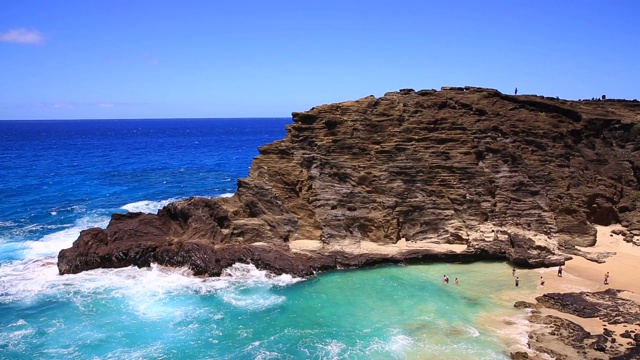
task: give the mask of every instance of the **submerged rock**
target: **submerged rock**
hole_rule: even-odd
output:
[[[577,102],[534,96],[507,96],[495,90],[469,87],[416,91],[408,89],[353,101],[315,107],[306,112],[294,113],[285,138],[260,148],[246,179],[239,179],[236,195],[221,199],[192,198],[169,204],[156,214],[114,214],[107,228],[84,230],[70,249],[61,250],[58,261],[59,273],[66,274],[100,267],[147,266],[152,262],[175,266],[188,266],[197,274],[218,275],[222,269],[236,262],[249,262],[277,273],[304,275],[333,268],[361,266],[383,262],[427,261],[472,261],[482,259],[506,259],[525,267],[557,266],[578,251],[574,247],[595,245],[595,224],[607,225],[616,221],[631,229],[640,228],[638,204],[640,175],[640,138],[638,134],[640,103],[624,101]]]

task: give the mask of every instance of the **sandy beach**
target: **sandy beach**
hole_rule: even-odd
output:
[[[640,261],[640,247],[631,244],[624,241],[622,236],[613,234],[612,231],[625,229],[619,225],[597,226],[597,242],[595,246],[590,248],[579,248],[585,252],[594,253],[608,253],[612,254],[602,264],[591,261],[576,255],[563,266],[562,277],[558,276],[558,267],[528,270],[518,269],[518,273],[534,273],[538,282],[543,278],[545,285],[538,284],[536,293],[531,295],[531,298],[522,300],[535,302],[535,297],[547,293],[559,293],[588,291],[593,293],[611,288],[625,291],[620,296],[640,303],[640,283],[637,268]],[[593,335],[602,334],[604,327],[612,330],[618,335],[628,329],[627,325],[616,325],[606,324],[597,318],[583,318],[545,308],[540,309],[542,315],[553,315],[567,319],[578,324]],[[629,340],[617,336],[618,344],[626,344]],[[604,276],[609,271],[608,284],[604,284]]]
[[[573,259],[568,261],[564,267],[562,277],[557,276],[557,268],[551,268],[532,270],[539,272],[545,281],[545,285],[538,288],[542,292],[600,291],[610,288],[626,290],[632,293],[626,296],[640,302],[640,283],[637,268],[640,261],[640,247],[634,245],[624,241],[622,236],[611,233],[615,229],[624,230],[620,225],[612,225],[607,227],[597,226],[597,242],[595,246],[590,248],[578,248],[586,252],[593,253],[610,253],[614,254],[605,259],[605,263],[600,264],[590,261],[578,256],[573,256]],[[604,276],[608,271],[610,275],[608,285],[604,285]]]

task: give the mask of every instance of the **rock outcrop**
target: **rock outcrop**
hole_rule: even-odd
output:
[[[636,302],[620,296],[623,291],[612,289],[599,292],[559,293],[545,294],[536,298],[538,304],[528,304],[534,309],[529,321],[539,325],[529,335],[529,346],[532,350],[546,354],[556,359],[640,359],[640,306]],[[554,310],[582,318],[593,319],[603,324],[602,333],[592,334],[573,321],[553,315],[543,315],[544,308]]]
[[[71,248],[60,251],[58,265],[61,275],[100,267],[147,266],[151,263],[189,267],[197,274],[218,275],[222,269],[236,262],[250,262],[274,272],[307,275],[323,270],[387,262],[422,261],[472,261],[480,259],[507,259],[520,266],[536,267],[561,265],[571,254],[581,255],[580,247],[595,245],[595,224],[621,223],[628,229],[627,240],[632,242],[640,240],[640,103],[636,101],[569,101],[537,96],[511,96],[489,89],[468,87],[417,91],[407,89],[347,102],[319,106],[294,115],[284,139],[261,147],[247,178],[238,180],[238,190],[232,198],[192,198],[170,204],[156,214],[115,214],[107,228],[84,230]]]

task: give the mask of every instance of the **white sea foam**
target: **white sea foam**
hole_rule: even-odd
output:
[[[504,324],[501,326],[496,326],[492,328],[492,331],[502,338],[512,340],[507,342],[515,341],[512,345],[515,351],[524,351],[528,350],[529,332],[532,330],[532,324],[528,320],[529,313],[527,313],[498,318],[500,324]]]
[[[292,284],[302,280],[286,274],[275,276],[266,271],[258,270],[254,265],[240,264],[238,263],[224,270],[221,276],[215,281],[219,282],[218,286],[225,284],[229,289],[222,294],[222,300],[233,306],[249,310],[263,310],[283,303],[286,299],[285,297],[272,294],[267,290],[273,286],[284,286]]]
[[[58,207],[51,210],[51,212],[59,213],[60,212],[86,212],[87,210],[86,206],[80,205],[72,205],[74,206],[62,207]]]
[[[462,326],[464,327],[469,335],[469,336],[473,337],[477,337],[480,336],[480,332],[474,327],[470,325],[466,325]]]
[[[172,199],[167,199],[158,201],[144,200],[131,203],[125,205],[120,208],[126,210],[130,212],[155,213],[162,208],[170,203],[179,200],[174,198],[170,198]]]
[[[109,353],[104,356],[105,359],[134,359],[163,358],[167,358],[163,355],[164,349],[164,345],[161,343],[156,343],[148,345],[142,347],[128,348],[123,348],[113,351]]]
[[[403,352],[412,346],[414,342],[412,338],[408,336],[404,335],[396,335],[392,336],[388,343],[387,348],[395,353]]]
[[[318,349],[318,353],[321,354],[322,359],[337,359],[341,358],[340,353],[348,347],[343,343],[334,339],[331,339],[321,344],[317,344]]]
[[[24,247],[23,254],[23,259],[30,261],[41,259],[57,254],[62,249],[70,247],[77,238],[82,230],[93,227],[103,227],[107,225],[109,218],[105,216],[94,215],[90,215],[77,220],[73,226],[51,234],[46,235],[40,239],[35,241],[25,241],[21,243]]]
[[[282,296],[278,296],[263,292],[260,292],[256,294],[249,294],[251,295],[235,292],[227,292],[222,295],[222,299],[227,303],[233,306],[249,310],[262,310],[276,306],[284,302],[286,298]]]
[[[258,270],[253,265],[237,264],[226,270],[222,277],[208,278],[195,277],[187,268],[175,268],[165,267],[154,264],[148,268],[129,267],[116,269],[97,269],[75,274],[59,276],[56,263],[56,259],[54,255],[29,261],[25,260],[15,261],[0,266],[0,302],[9,303],[18,301],[30,303],[45,297],[72,300],[82,307],[82,303],[98,296],[118,297],[125,301],[133,311],[143,317],[158,318],[170,315],[175,318],[181,316],[182,310],[173,303],[167,306],[165,300],[174,295],[196,294],[220,296],[222,300],[234,306],[252,310],[264,309],[281,303],[286,299],[268,292],[269,287],[291,284],[302,280],[288,276],[270,276],[267,272]]]
[[[222,194],[217,196],[217,197],[222,198],[228,198],[233,196],[235,194],[233,193],[224,193]]]
[[[365,354],[380,353],[388,354],[394,358],[404,358],[406,353],[415,346],[415,341],[412,337],[402,334],[398,331],[394,331],[394,334],[387,339],[374,338],[368,346],[364,350]]]
[[[219,279],[225,281],[237,283],[242,283],[252,285],[287,286],[298,282],[304,280],[300,278],[296,278],[288,274],[284,274],[276,276],[264,270],[258,270],[254,265],[237,263],[228,268],[224,269]]]
[[[29,337],[35,333],[35,328],[27,327],[22,329],[6,331],[0,332],[0,348],[6,347],[7,348],[14,351],[20,351],[24,350],[25,346],[25,338]]]
[[[17,225],[14,222],[10,221],[0,221],[0,227],[9,227]]]

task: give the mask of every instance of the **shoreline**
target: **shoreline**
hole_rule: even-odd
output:
[[[597,230],[597,243],[591,248],[578,248],[585,253],[607,255],[603,263],[594,262],[577,255],[573,255],[573,259],[567,261],[563,268],[562,277],[557,276],[558,268],[516,269],[519,274],[534,274],[537,282],[541,277],[546,281],[544,285],[537,284],[536,291],[531,294],[524,294],[519,300],[536,304],[536,297],[551,293],[601,292],[610,289],[622,290],[619,297],[633,301],[640,305],[640,283],[635,269],[640,262],[640,247],[624,241],[622,235],[613,234],[614,230],[625,230],[622,226],[617,224],[608,226],[595,226]],[[615,334],[608,336],[610,341],[618,346],[620,351],[626,351],[633,347],[630,339],[619,336],[626,331],[633,330],[640,331],[640,327],[627,324],[610,324],[597,317],[585,318],[545,307],[540,305],[536,305],[529,316],[529,348],[526,352],[534,359],[548,354],[541,353],[531,348],[532,334],[541,331],[546,326],[540,323],[545,316],[556,317],[575,323],[594,336],[600,336],[606,328]],[[556,336],[556,340],[547,338],[541,341],[536,340],[545,348],[552,348],[562,342],[561,334],[555,334],[551,331],[551,336]],[[605,286],[604,279],[606,272],[610,273],[609,283]],[[583,357],[576,350],[574,358],[578,359]],[[606,356],[605,352],[600,352],[601,356]]]

